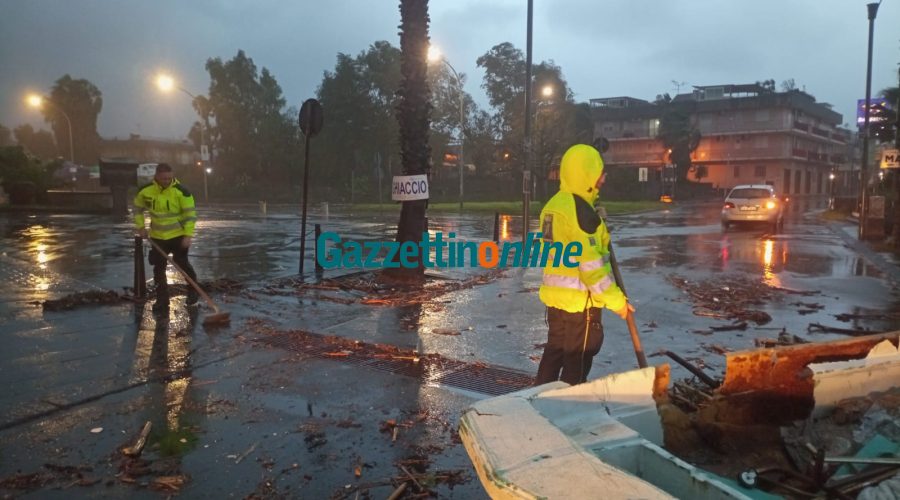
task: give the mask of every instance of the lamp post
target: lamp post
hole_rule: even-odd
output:
[[[157,87],[164,92],[168,92],[174,89],[179,90],[189,96],[192,102],[198,98],[187,90],[180,86],[176,85],[174,78],[166,74],[159,74],[156,79]],[[205,162],[209,161],[209,156],[205,139],[205,133],[206,125],[202,120],[200,123],[200,134],[201,162]],[[211,168],[203,168],[204,192],[204,201],[208,203],[207,177],[211,172]],[[198,163],[199,166],[203,167],[203,163]]]
[[[522,237],[523,245],[528,244],[530,223],[529,225],[531,194],[531,172],[530,168],[531,140],[532,77],[533,35],[533,0],[528,0],[527,5],[526,40],[526,62],[525,111],[523,165],[523,222]]]
[[[828,179],[829,177],[829,193],[830,191],[829,208],[831,210],[835,210],[835,191],[836,185],[835,181],[836,177],[834,170],[829,173]]]
[[[446,58],[443,57],[437,47],[430,46],[428,50],[428,60],[435,61],[439,59],[450,69],[456,80],[459,97],[459,118],[460,122],[459,137],[458,171],[459,175],[459,209],[463,210],[464,186],[464,126],[465,122],[463,85],[459,74]]]
[[[865,239],[868,232],[866,227],[868,207],[867,191],[868,179],[868,157],[869,135],[870,109],[871,89],[873,45],[874,23],[880,3],[867,3],[869,25],[868,32],[868,43],[867,66],[865,97],[864,121],[863,128],[863,147],[861,160],[860,197],[860,214],[859,219],[860,225],[858,235],[859,239]]]
[[[36,94],[32,94],[26,97],[27,103],[32,107],[38,109],[42,107],[43,103],[47,102],[63,115],[67,122],[69,139],[69,158],[72,163],[74,163],[74,149],[72,124],[69,116],[63,109],[51,100]]]

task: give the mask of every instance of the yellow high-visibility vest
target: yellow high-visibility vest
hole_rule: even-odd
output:
[[[174,178],[169,187],[163,188],[154,181],[140,188],[134,200],[134,222],[137,229],[145,228],[144,210],[148,211],[151,219],[149,237],[156,239],[167,240],[182,236],[193,236],[197,217],[193,195]]]
[[[565,248],[570,242],[580,242],[582,247],[581,256],[577,257],[578,267],[566,267],[561,261],[554,267],[555,250],[551,250],[544,270],[539,295],[545,305],[574,313],[583,311],[589,307],[605,307],[616,312],[626,306],[626,298],[615,282],[609,261],[609,233],[605,224],[593,209],[593,203],[598,196],[597,182],[603,173],[603,162],[598,152],[592,146],[577,145],[570,148],[562,158],[560,170],[560,191],[553,196],[544,207],[540,216],[543,245],[558,242]]]

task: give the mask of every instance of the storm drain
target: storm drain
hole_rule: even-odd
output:
[[[373,353],[365,349],[351,349],[329,342],[327,337],[303,331],[302,335],[287,333],[273,335],[257,340],[261,343],[293,352],[323,359],[328,359],[384,372],[417,378],[426,383],[432,383],[496,397],[530,387],[533,383],[532,375],[517,370],[480,363],[471,363],[447,358],[434,354],[417,357],[412,353],[403,352],[394,354]],[[372,347],[368,344],[357,343],[361,347]]]

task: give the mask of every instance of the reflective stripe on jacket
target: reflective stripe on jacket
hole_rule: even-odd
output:
[[[193,236],[197,218],[194,199],[191,193],[179,183],[178,179],[173,179],[172,183],[167,188],[163,188],[154,181],[147,185],[140,188],[134,200],[134,222],[137,229],[145,228],[144,210],[148,212],[151,218],[149,236],[156,239],[167,240],[182,236]]]
[[[580,312],[589,307],[605,307],[616,311],[625,306],[626,299],[619,288],[615,283],[609,262],[609,235],[605,222],[601,222],[592,234],[585,233],[578,224],[573,194],[560,191],[547,203],[541,213],[541,228],[544,238],[543,243],[562,242],[564,246],[571,242],[580,242],[582,246],[581,256],[577,257],[578,267],[553,266],[553,249],[543,271],[543,278],[539,294],[541,300],[545,305],[571,312]]]

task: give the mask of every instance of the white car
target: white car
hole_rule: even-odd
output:
[[[786,201],[779,198],[772,186],[764,184],[758,185],[739,185],[734,187],[726,198],[721,213],[721,222],[723,230],[727,230],[730,225],[740,223],[767,223],[772,232],[776,233],[783,228],[784,220],[784,205]]]

